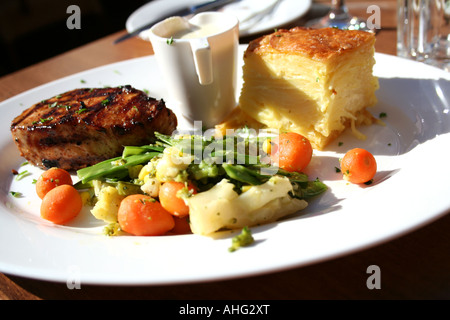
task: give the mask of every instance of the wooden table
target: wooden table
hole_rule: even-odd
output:
[[[0,274],[0,299],[397,299],[450,299],[450,220],[450,216],[446,215],[438,220],[405,236],[363,251],[321,263],[281,272],[241,279],[184,285],[131,287],[82,285],[81,289],[68,289],[65,283],[55,283],[35,280],[9,275]],[[6,76],[0,78],[0,101],[42,84],[83,70],[118,61],[153,54],[149,44],[137,38],[115,45],[111,42],[126,31],[122,31],[99,40]],[[396,0],[384,0],[375,2],[381,9],[381,29],[377,35],[376,52],[396,54],[396,20],[395,16]],[[366,269],[371,265],[379,266],[381,274],[381,288],[369,290],[366,284],[369,275]],[[361,1],[348,1],[348,6],[353,13],[368,18],[367,8],[373,1]],[[318,13],[317,8],[324,8],[314,6],[312,12],[292,25],[301,25],[309,18]],[[244,43],[250,39],[242,39]]]

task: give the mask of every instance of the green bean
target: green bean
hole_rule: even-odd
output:
[[[269,177],[261,175],[257,172],[246,167],[242,165],[223,164],[222,166],[225,170],[226,174],[232,179],[245,183],[252,185],[260,185],[267,181]]]
[[[92,180],[104,178],[123,178],[128,176],[128,167],[129,167],[149,162],[153,158],[159,155],[159,152],[148,152],[143,154],[132,155],[126,158],[118,157],[101,162],[89,167],[84,168],[77,171],[78,176],[83,183],[85,183]]]
[[[144,146],[125,146],[122,154],[122,158],[124,158],[128,157],[132,155],[136,155],[141,154],[147,152],[153,151],[162,153],[164,151],[164,147],[162,146],[146,145]]]

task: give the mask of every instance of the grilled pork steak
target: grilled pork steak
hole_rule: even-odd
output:
[[[116,156],[120,155],[124,146],[133,145],[144,145],[153,142],[155,131],[165,134],[170,134],[176,129],[177,119],[174,113],[166,107],[163,100],[157,100],[148,96],[143,92],[130,86],[110,88],[86,88],[76,89],[37,103],[23,112],[12,121],[11,128],[12,135],[23,157],[33,164],[44,169],[52,167],[58,167],[67,170],[76,170]]]

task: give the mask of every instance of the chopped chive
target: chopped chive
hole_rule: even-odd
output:
[[[16,181],[20,180],[24,177],[30,175],[31,173],[26,170],[25,170],[21,172],[16,175]]]
[[[77,114],[82,114],[80,113],[84,112],[88,110],[86,108],[82,108],[76,111]]]
[[[22,196],[22,193],[14,191],[10,191],[10,193],[13,197],[17,198]]]
[[[43,123],[50,121],[54,119],[53,117],[48,117],[50,118],[44,118],[46,119],[40,118],[40,120],[38,121],[33,121],[32,124]]]

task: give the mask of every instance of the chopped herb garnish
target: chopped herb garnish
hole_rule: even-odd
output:
[[[232,238],[232,246],[228,248],[229,252],[233,252],[240,248],[241,247],[247,246],[253,243],[254,243],[254,239],[252,235],[251,231],[248,227],[244,227],[242,230],[241,234],[238,235]]]
[[[26,176],[30,175],[31,173],[26,170],[25,170],[21,172],[16,175],[16,179],[17,181],[21,179]]]
[[[50,121],[54,119],[53,117],[48,117],[50,118],[46,118],[44,119],[42,118],[38,121],[33,121],[32,124],[43,123]]]
[[[86,82],[83,78],[82,80],[81,78],[80,83],[86,83]]]
[[[335,167],[335,169],[336,173],[340,173],[341,171],[341,169],[337,167]]]
[[[142,205],[146,205],[147,203],[151,203],[156,202],[156,200],[152,198],[148,199],[144,198],[140,198],[139,200]],[[147,218],[150,219],[151,219],[151,217]]]
[[[338,142],[338,146],[342,146],[343,144],[343,142]]]
[[[386,118],[387,117],[387,113],[383,112],[379,114],[379,118]]]
[[[109,98],[106,99],[101,102],[103,106],[105,106],[109,104],[110,102]]]
[[[68,111],[71,107],[70,105],[66,105],[58,104],[57,102],[53,102],[55,103],[49,104],[50,109],[51,108],[56,108],[54,107],[61,108],[66,108]]]
[[[103,231],[105,235],[110,236],[115,236],[119,235],[121,230],[120,227],[119,223],[115,222],[117,223],[110,223],[109,225],[105,226]]]
[[[10,193],[13,197],[17,198],[22,196],[22,193],[14,191],[10,191]]]
[[[37,183],[37,179],[33,179],[32,182],[32,184],[36,184]]]
[[[76,111],[77,114],[81,114],[83,112],[87,111],[87,108],[82,108]]]
[[[175,42],[174,41],[173,37],[169,37],[171,38],[167,39],[166,43],[169,45],[171,45]]]

